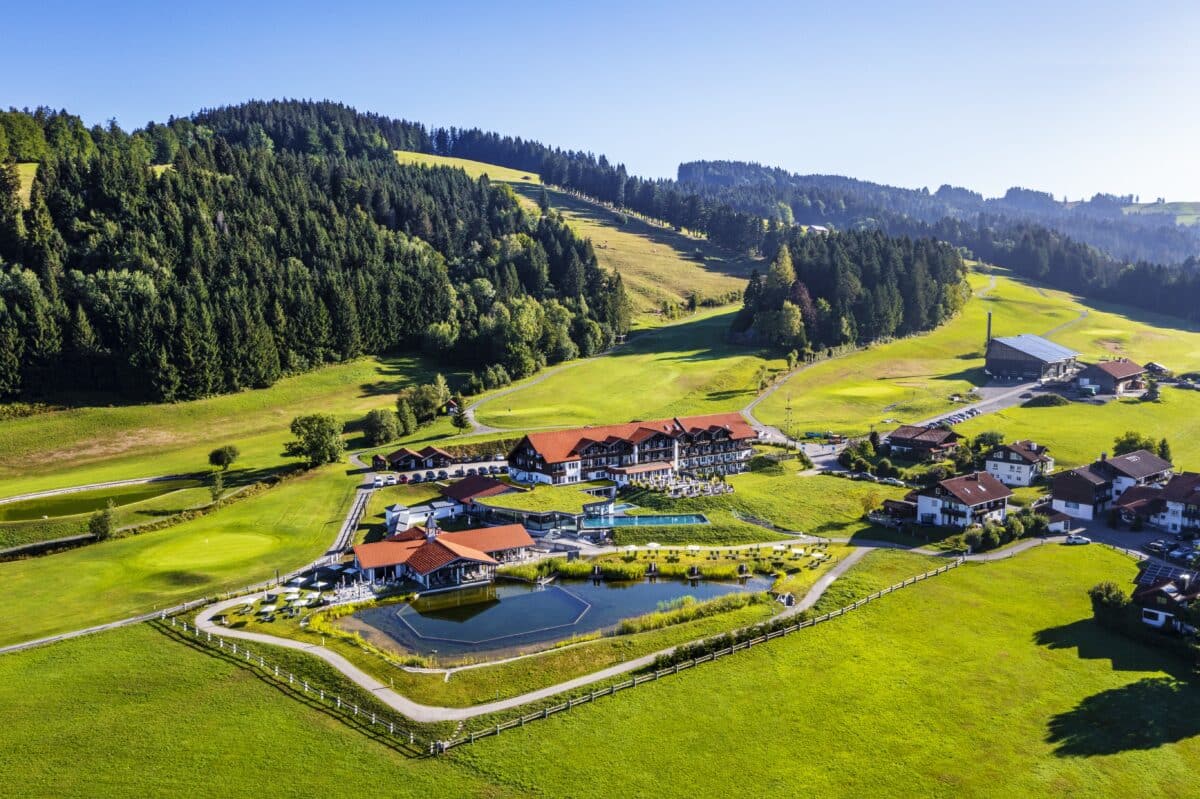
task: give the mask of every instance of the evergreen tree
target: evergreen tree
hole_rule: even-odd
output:
[[[397,401],[397,414],[399,429],[402,437],[411,436],[418,428],[418,423],[414,412],[410,404],[406,398],[402,397]]]
[[[402,427],[397,413],[387,409],[375,409],[367,413],[363,426],[364,438],[369,446],[379,446],[398,439],[401,435]]]
[[[1172,462],[1172,458],[1171,449],[1168,440],[1164,437],[1158,442],[1157,449],[1157,453],[1160,458],[1169,462]]]

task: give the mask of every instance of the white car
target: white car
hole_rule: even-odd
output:
[[[1082,545],[1091,543],[1091,539],[1085,536],[1076,534],[1068,534],[1065,539],[1065,544],[1074,545]]]

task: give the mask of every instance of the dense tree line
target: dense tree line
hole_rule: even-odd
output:
[[[681,164],[678,171],[680,185],[746,212],[787,223],[830,224],[841,227],[870,226],[892,219],[934,224],[946,218],[972,224],[982,215],[1005,220],[1007,224],[1043,227],[1092,246],[1116,259],[1177,264],[1200,252],[1200,228],[1175,225],[1170,216],[1128,213],[1124,209],[1137,198],[1098,194],[1084,202],[1057,201],[1051,194],[1017,187],[1011,188],[1001,197],[986,199],[976,192],[943,184],[938,190],[900,188],[836,175],[799,175],[753,163],[722,161],[700,161]]]
[[[744,305],[734,322],[735,333],[802,354],[825,347],[860,343],[929,330],[956,313],[967,299],[962,258],[954,247],[929,239],[890,238],[877,230],[805,235],[792,228],[782,234],[779,249],[765,276],[754,273],[744,294]]]
[[[600,270],[589,242],[578,239],[555,214],[528,214],[508,187],[470,179],[461,170],[403,167],[392,157],[393,136],[405,146],[420,146],[422,134],[410,125],[354,114],[331,104],[292,104],[268,128],[228,108],[215,128],[204,114],[127,133],[114,126],[86,129],[76,117],[50,111],[9,112],[0,117],[0,397],[63,388],[114,391],[133,399],[176,400],[270,384],[282,375],[371,352],[420,347],[471,368],[522,378],[548,363],[597,352],[629,328],[629,305],[619,277]],[[27,208],[20,200],[16,160],[40,160]],[[273,114],[274,104],[261,104],[255,113]]]

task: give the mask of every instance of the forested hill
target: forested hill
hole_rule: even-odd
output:
[[[280,110],[269,137],[263,122],[243,123],[234,108],[126,133],[115,126],[86,129],[77,117],[43,110],[0,115],[0,397],[62,389],[115,391],[127,398],[171,401],[269,384],[285,373],[392,348],[421,347],[463,367],[524,377],[545,364],[599,351],[629,327],[629,306],[619,276],[601,272],[591,248],[554,215],[529,215],[508,188],[470,179],[460,170],[400,167],[390,149],[423,144],[421,127],[362,115],[333,104],[262,104],[254,111],[263,119]],[[16,161],[41,161],[27,206],[19,198]]]
[[[680,166],[680,183],[704,194],[707,202],[728,204],[743,212],[760,214],[782,227],[787,223],[828,225],[844,229],[876,229],[893,236],[931,237],[963,247],[978,257],[1050,285],[1093,298],[1124,303],[1200,322],[1200,229],[1164,224],[1153,216],[1122,215],[1121,208],[1127,199],[1100,195],[1086,203],[1067,206],[1042,193],[1013,188],[1002,198],[990,201],[966,190],[943,186],[936,192],[902,189],[836,176],[797,176],[781,170],[737,162],[696,162]],[[1112,255],[1127,250],[1138,255]]]
[[[1013,187],[1003,197],[985,199],[980,193],[943,184],[937,191],[901,188],[835,175],[801,175],[753,163],[725,161],[698,161],[681,164],[677,170],[680,184],[715,201],[725,201],[744,211],[752,211],[765,218],[804,224],[830,224],[846,227],[895,217],[934,224],[947,217],[972,223],[981,215],[1002,219],[1009,224],[1036,224],[1090,245],[1119,260],[1179,263],[1200,254],[1200,227],[1179,226],[1158,215],[1128,214],[1123,210],[1136,199],[1099,193],[1086,202],[1060,202],[1048,193]]]

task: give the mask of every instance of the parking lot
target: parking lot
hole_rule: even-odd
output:
[[[495,476],[508,473],[507,458],[501,456],[488,456],[476,461],[464,461],[447,467],[434,469],[419,469],[399,472],[385,471],[376,471],[369,474],[367,478],[369,485],[376,488],[387,485],[414,484],[439,480],[455,479],[480,474]]]

